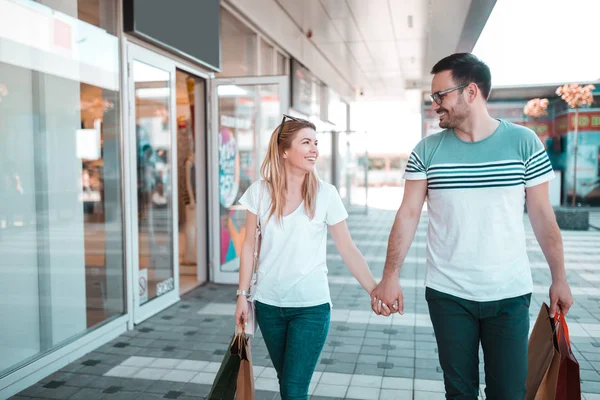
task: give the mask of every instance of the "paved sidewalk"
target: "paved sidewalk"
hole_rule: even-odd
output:
[[[235,304],[235,286],[208,284],[185,296],[182,301],[138,326],[135,330],[100,348],[22,392],[13,399],[201,399],[207,395],[233,332],[233,312]],[[444,399],[442,375],[437,359],[437,350],[424,296],[426,215],[422,220],[401,275],[405,299],[405,315],[387,318],[374,315],[370,310],[369,298],[342,263],[331,240],[328,247],[329,278],[333,302],[332,321],[328,339],[311,386],[312,399],[330,400],[336,398],[376,400],[401,399]],[[587,232],[564,232],[568,276],[576,302],[568,318],[575,354],[581,365],[582,388],[586,400],[600,400],[600,231],[591,230]],[[381,277],[389,233],[395,212],[371,209],[368,215],[352,213],[349,222],[353,238],[367,259],[376,277]],[[279,400],[277,380],[260,333],[252,342],[258,400]],[[531,260],[535,287],[531,306],[532,324],[536,317],[542,301],[547,301],[550,273],[526,218],[528,251]]]

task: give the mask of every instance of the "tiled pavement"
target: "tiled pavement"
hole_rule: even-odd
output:
[[[113,341],[39,382],[13,398],[18,399],[198,399],[206,396],[233,333],[234,286],[208,284],[190,293],[179,303],[155,316]],[[333,242],[329,243],[330,288],[334,304],[330,333],[311,385],[312,399],[444,399],[441,369],[438,364],[435,340],[429,319],[423,288],[426,220],[424,216],[401,276],[405,298],[405,315],[386,319],[370,313],[369,298],[353,279],[337,254]],[[576,302],[568,318],[575,354],[581,365],[582,386],[586,400],[600,400],[600,230],[585,232],[564,232],[568,276]],[[349,222],[353,237],[369,263],[376,277],[381,276],[388,236],[394,217],[394,212],[371,209],[368,215],[352,214]],[[279,398],[274,370],[259,332],[252,344],[258,400]],[[535,285],[531,308],[532,324],[542,301],[546,301],[550,275],[541,252],[526,220],[528,231],[527,241]]]

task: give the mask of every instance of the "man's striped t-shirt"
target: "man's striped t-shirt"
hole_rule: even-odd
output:
[[[519,296],[531,292],[533,287],[526,247],[523,219],[525,188],[539,185],[552,179],[554,174],[550,161],[540,140],[530,129],[501,120],[498,129],[488,137],[478,142],[467,142],[460,139],[451,128],[430,136],[420,141],[411,154],[404,176],[408,180],[427,180],[429,224],[427,238],[427,271],[425,284],[433,289],[469,300],[480,301],[490,301]]]

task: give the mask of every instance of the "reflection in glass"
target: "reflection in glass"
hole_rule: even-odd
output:
[[[263,40],[261,39],[260,43],[261,71],[261,75],[274,75],[274,48]]]
[[[85,12],[91,17],[101,12],[103,17],[99,28],[77,20],[79,2],[40,2],[62,8],[60,17],[50,8],[38,3],[0,0],[0,40],[0,195],[0,377],[83,334],[87,331],[122,315],[124,311],[124,280],[120,153],[121,130],[118,38],[107,33],[115,23],[112,1],[97,3]],[[13,40],[13,34],[33,32],[48,21],[55,21],[54,46],[39,46]],[[89,42],[78,41],[82,35],[92,39],[95,52],[103,57],[91,57]]]
[[[258,42],[256,33],[225,9],[221,8],[221,43],[222,65],[222,71],[216,74],[217,77],[248,76],[255,76],[258,74],[257,67],[257,48]]]
[[[277,52],[277,69],[276,74],[279,75],[287,75],[287,69],[288,61],[287,57],[283,54]]]
[[[137,165],[138,210],[139,260],[139,305],[143,304],[174,289],[172,247],[172,210],[171,193],[172,189],[171,160],[170,81],[170,73],[141,62],[134,60],[133,67],[133,77],[135,85],[135,106]]]
[[[281,111],[278,85],[256,85],[250,86],[222,85],[217,88],[219,128],[218,134],[219,162],[220,241],[220,257],[221,271],[228,272],[239,271],[239,254],[245,233],[245,210],[237,203],[240,197],[255,180],[259,178],[259,169],[271,134],[281,118]]]

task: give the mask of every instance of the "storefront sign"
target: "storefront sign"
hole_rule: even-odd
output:
[[[579,111],[579,122],[578,131],[600,131],[600,111]],[[562,115],[555,119],[555,130],[556,134],[565,134],[570,131],[574,131],[576,122],[576,116],[574,112],[570,112],[569,114]]]
[[[219,184],[220,202],[223,207],[228,208],[234,203],[239,189],[239,155],[235,139],[231,131],[227,129],[222,129],[219,133]]]
[[[157,286],[157,296],[160,296],[174,290],[174,279],[171,277],[164,281],[158,283]]]
[[[140,305],[146,303],[148,300],[148,270],[146,269],[140,269],[138,275],[139,301]]]
[[[292,107],[299,112],[309,116],[314,114],[314,109],[313,104],[314,98],[318,95],[313,91],[316,89],[314,84],[315,78],[311,72],[294,59],[292,59],[291,83],[292,99]]]
[[[249,130],[252,126],[252,122],[250,118],[244,117],[235,117],[224,115],[220,115],[220,123],[222,126],[237,129],[244,129]]]
[[[221,65],[220,20],[221,5],[219,0],[179,0],[175,1],[155,0],[123,0],[124,30],[145,40],[149,40],[202,64],[212,69],[220,71]]]
[[[536,121],[538,122],[528,121],[524,122],[518,121],[513,122],[519,125],[525,126],[528,128],[533,130],[539,136],[548,136],[551,131],[551,127],[552,121]]]

